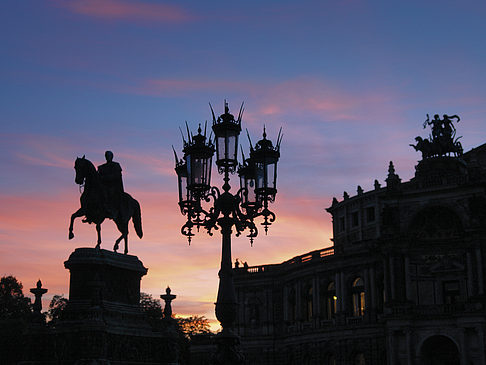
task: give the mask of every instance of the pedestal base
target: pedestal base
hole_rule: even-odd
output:
[[[77,248],[63,265],[70,271],[70,282],[69,301],[59,321],[41,331],[31,331],[26,339],[25,348],[33,348],[37,344],[43,344],[36,353],[25,353],[24,358],[26,363],[33,364],[163,364],[169,365],[178,364],[179,348],[177,333],[174,329],[161,322],[159,327],[152,329],[140,308],[140,285],[141,277],[146,274],[147,270],[136,256],[127,255],[91,248]]]
[[[63,265],[70,270],[70,282],[69,301],[63,317],[65,323],[69,323],[70,328],[80,325],[84,328],[101,329],[105,328],[115,333],[122,334],[138,334],[151,329],[144,319],[139,307],[140,297],[140,284],[142,276],[146,274],[147,270],[136,256],[119,254],[105,250],[90,248],[77,248]]]
[[[214,343],[216,344],[216,353],[213,355],[212,362],[213,365],[237,365],[244,364],[244,356],[240,349],[240,341],[238,336],[233,333],[229,331],[223,332],[217,334],[214,339]]]

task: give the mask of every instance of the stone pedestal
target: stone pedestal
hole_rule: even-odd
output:
[[[52,331],[50,359],[68,364],[82,364],[87,363],[108,364],[178,364],[178,347],[176,334],[163,327],[152,328],[144,316],[140,308],[140,283],[147,270],[136,256],[119,254],[105,250],[90,248],[77,248],[63,264],[70,272],[69,302],[60,320]]]
[[[416,165],[415,170],[416,168],[415,176],[411,181],[417,182],[420,188],[427,188],[444,185],[454,185],[463,184],[467,181],[468,175],[466,163],[461,158],[448,156],[428,158],[421,161]]]
[[[63,265],[70,271],[69,303],[66,309],[65,320],[75,321],[79,320],[91,322],[102,322],[103,326],[108,326],[112,329],[123,332],[135,330],[139,331],[148,325],[143,321],[142,314],[139,307],[141,278],[146,274],[147,270],[136,256],[119,254],[105,250],[90,248],[77,248]]]

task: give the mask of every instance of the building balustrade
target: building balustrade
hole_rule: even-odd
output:
[[[295,257],[279,265],[274,264],[270,265],[244,266],[239,266],[234,269],[236,273],[252,273],[250,274],[268,272],[269,270],[273,270],[282,265],[286,266],[287,265],[302,264],[312,262],[321,261],[326,259],[330,256],[334,256],[334,247],[330,247],[321,250],[317,250],[300,256]]]
[[[437,304],[429,305],[407,306],[396,306],[391,308],[391,314],[395,316],[398,315],[408,315],[406,314],[423,316],[438,315],[445,315],[457,313],[464,313],[466,307],[465,303],[454,303],[452,304],[443,304],[441,305]]]
[[[365,316],[347,316],[343,322],[340,322],[335,319],[327,320],[329,319],[323,319],[315,318],[315,320],[307,321],[287,321],[285,324],[286,332],[290,334],[291,333],[307,332],[311,331],[335,327],[360,326],[358,325],[370,324],[377,321],[370,321],[370,319]]]
[[[363,323],[363,317],[361,316],[354,316],[352,317],[347,317],[346,319],[346,323],[349,325],[359,325]]]

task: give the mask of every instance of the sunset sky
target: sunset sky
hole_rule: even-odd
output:
[[[76,247],[94,247],[96,238],[95,226],[76,221],[73,241],[67,240],[69,216],[79,208],[80,189],[74,182],[74,159],[85,154],[96,166],[104,162],[104,151],[110,149],[122,166],[125,190],[141,203],[144,237],[139,241],[130,223],[131,251],[150,269],[142,281],[142,290],[158,298],[168,284],[177,296],[172,308],[177,315],[204,315],[213,320],[221,246],[218,231],[212,238],[200,231],[189,247],[179,228],[186,222],[177,205],[177,185],[171,144],[179,151],[183,147],[179,130],[186,120],[193,130],[211,116],[208,101],[220,115],[226,98],[234,115],[244,100],[243,125],[257,141],[265,123],[269,138],[274,140],[281,126],[284,134],[278,171],[278,195],[272,210],[278,215],[267,236],[259,235],[252,248],[245,236],[233,239],[233,257],[252,265],[281,262],[294,256],[331,245],[331,218],[325,211],[334,196],[342,200],[343,190],[355,196],[357,184],[370,191],[376,178],[383,184],[390,159],[403,181],[411,178],[420,155],[409,146],[417,135],[427,137],[430,131],[421,128],[427,114],[458,114],[462,119],[457,126],[465,151],[486,142],[486,4],[485,0],[398,1],[332,0],[310,1],[257,1],[65,0],[2,0],[0,10],[0,275],[13,275],[23,282],[27,295],[39,277],[48,291],[46,303],[56,294],[68,295],[69,272],[62,265]],[[102,224],[103,248],[111,249],[118,234],[112,221]],[[220,176],[213,173],[213,184],[222,185]],[[243,149],[248,150],[248,142],[242,137]],[[231,186],[236,187],[239,179],[233,177]]]

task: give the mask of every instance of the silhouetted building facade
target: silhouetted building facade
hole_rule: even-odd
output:
[[[413,365],[418,364],[485,364],[486,299],[485,295],[486,221],[486,143],[458,157],[446,156],[425,158],[417,164],[415,177],[402,183],[391,162],[385,184],[381,186],[376,180],[374,190],[365,192],[359,186],[354,197],[345,193],[342,202],[335,199],[327,210],[333,217],[333,247],[307,253],[279,264],[234,268],[239,310],[237,328],[246,355],[250,364],[357,364]]]

